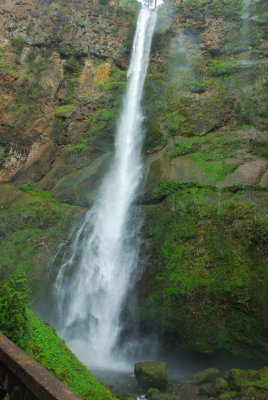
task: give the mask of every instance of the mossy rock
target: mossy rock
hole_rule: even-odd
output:
[[[249,385],[257,389],[261,390],[268,391],[268,367],[266,367],[258,371],[258,375],[256,376],[253,375],[249,377],[250,383],[249,381]]]
[[[221,400],[228,400],[235,399],[239,397],[239,393],[234,391],[229,391],[231,392],[222,393],[224,394],[219,395],[218,399]]]
[[[156,397],[160,394],[160,390],[156,388],[151,388],[147,390],[146,395],[148,398],[149,399],[155,398]]]
[[[199,184],[183,185],[178,182],[168,182],[151,191],[151,204],[145,207],[146,217],[143,233],[147,245],[145,255],[150,252],[149,266],[144,273],[140,288],[140,306],[142,318],[153,325],[159,332],[172,338],[179,348],[183,345],[184,349],[210,354],[221,350],[249,357],[265,357],[267,343],[266,328],[268,324],[266,306],[263,302],[263,293],[267,284],[267,208],[262,191],[240,187],[218,189],[212,186]],[[256,280],[256,276],[262,276],[262,280]],[[154,200],[159,203],[153,205]],[[251,196],[251,201],[246,200]]]
[[[216,393],[219,394],[229,391],[230,389],[229,385],[226,379],[222,378],[217,378],[215,382],[214,388]]]
[[[204,370],[203,370],[194,374],[193,377],[193,381],[198,384],[209,383],[214,382],[220,375],[220,371],[216,368],[209,368]]]
[[[155,388],[161,390],[166,390],[167,386],[167,364],[163,362],[143,362],[139,363],[136,363],[134,371],[137,381],[140,386],[145,389]]]
[[[227,379],[229,383],[231,388],[235,390],[240,390],[248,386],[249,386],[249,382],[252,380],[258,379],[258,372],[254,370],[231,369],[228,374],[228,375]]]

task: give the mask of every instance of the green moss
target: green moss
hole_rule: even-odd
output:
[[[66,118],[71,116],[71,115],[75,110],[74,105],[72,104],[67,104],[69,105],[65,105],[57,107],[55,111],[54,112],[57,117],[64,117]]]
[[[32,311],[28,310],[29,329],[29,333],[27,337],[27,353],[34,358],[51,372],[61,381],[83,399],[88,400],[113,400],[114,398],[108,389],[104,388],[96,379],[65,345],[64,341],[59,338],[51,327],[36,316]]]
[[[268,345],[265,332],[268,326],[268,320],[265,316],[267,311],[266,304],[262,302],[260,294],[268,283],[268,279],[265,247],[268,240],[267,214],[264,207],[256,209],[253,203],[246,200],[241,191],[221,191],[211,187],[186,187],[173,184],[160,187],[155,193],[169,195],[160,205],[154,206],[149,214],[150,227],[144,234],[150,244],[150,252],[152,259],[144,278],[142,309],[143,316],[148,320],[153,321],[159,331],[176,337],[178,342],[188,349],[208,353],[221,349],[251,357],[255,356],[266,357]],[[251,195],[260,198],[258,192],[250,191]]]
[[[71,144],[67,146],[66,145],[66,149],[69,153],[70,152],[78,150],[81,150],[87,147],[87,145],[85,141],[79,141],[81,142],[75,144]]]
[[[1,218],[0,233],[0,281],[16,270],[24,272],[32,279],[38,273],[38,269],[44,266],[61,237],[65,236],[64,230],[69,216],[75,208],[61,203],[55,199],[53,195],[49,192],[39,190],[33,185],[21,186],[19,191],[12,186],[2,185],[1,190],[0,214]]]
[[[109,79],[108,79],[104,81],[98,82],[99,87],[104,91],[109,89],[116,88],[120,89],[120,87],[125,88],[125,86],[127,82],[126,72],[122,71],[118,69],[113,68],[110,72],[110,74]]]
[[[117,107],[109,109],[110,108],[101,108],[97,110],[89,116],[88,120],[88,124],[89,128],[92,133],[100,133],[106,131],[110,132],[114,130],[116,118],[117,116]]]

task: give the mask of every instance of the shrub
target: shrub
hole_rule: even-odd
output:
[[[27,285],[25,277],[23,274],[17,273],[5,280],[0,287],[0,331],[20,347],[25,348],[25,339],[28,329],[28,323],[27,310],[29,294],[29,289]]]

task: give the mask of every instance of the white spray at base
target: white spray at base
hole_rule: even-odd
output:
[[[141,153],[143,138],[142,128],[143,116],[141,104],[145,79],[148,67],[151,43],[157,16],[157,10],[146,7],[142,7],[139,13],[129,69],[127,90],[123,102],[123,108],[118,123],[115,140],[115,154],[108,172],[104,178],[95,201],[82,224],[73,239],[70,256],[61,266],[54,285],[54,293],[58,303],[58,331],[78,357],[87,364],[96,367],[108,367],[115,366],[116,361],[113,352],[122,329],[120,315],[128,292],[133,286],[139,251],[138,247],[139,219],[135,218],[135,205],[133,207],[143,175],[143,165],[141,157]]]

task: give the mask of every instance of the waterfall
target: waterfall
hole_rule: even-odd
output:
[[[57,301],[58,313],[56,327],[59,333],[82,361],[91,366],[102,367],[110,367],[115,364],[114,350],[122,328],[120,316],[128,292],[133,285],[137,268],[139,248],[138,240],[140,221],[136,213],[134,202],[137,196],[143,175],[143,167],[141,152],[143,140],[142,123],[144,118],[141,106],[144,84],[149,61],[151,43],[157,16],[157,10],[152,7],[143,6],[139,13],[133,45],[130,66],[128,72],[128,83],[121,114],[118,121],[115,139],[115,153],[108,172],[104,177],[93,205],[86,215],[82,224],[74,235],[69,255],[63,262],[57,275],[54,285],[54,294]]]

